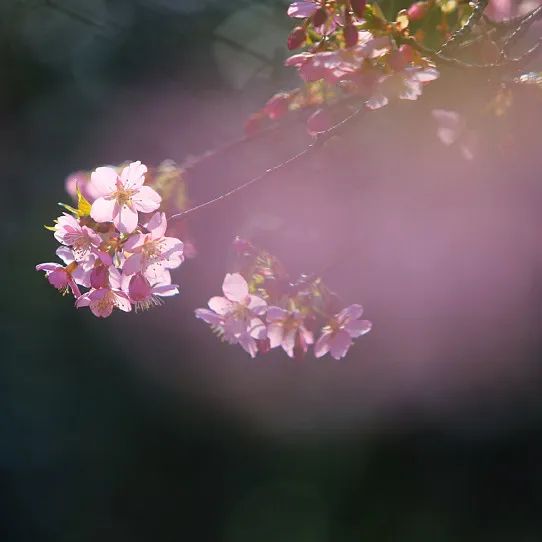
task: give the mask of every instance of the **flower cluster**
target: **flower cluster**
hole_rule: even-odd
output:
[[[371,322],[361,319],[363,308],[356,303],[338,311],[337,296],[328,289],[320,278],[303,276],[291,282],[279,261],[265,251],[259,250],[246,241],[236,239],[235,244],[240,261],[241,272],[227,273],[222,286],[223,296],[212,297],[208,303],[208,308],[200,308],[195,311],[196,317],[208,323],[223,340],[231,344],[238,344],[254,358],[258,353],[263,354],[274,348],[281,347],[290,358],[302,359],[310,347],[314,344],[314,356],[320,357],[328,353],[337,360],[343,358],[353,343],[352,339],[368,333],[371,329]]]
[[[395,99],[416,100],[422,94],[423,86],[439,77],[439,72],[431,61],[423,56],[408,42],[416,39],[410,32],[410,25],[420,20],[421,8],[415,3],[416,9],[398,12],[394,21],[388,21],[376,3],[367,5],[364,1],[327,1],[305,0],[291,3],[288,14],[298,20],[303,19],[302,25],[295,27],[288,38],[288,49],[307,47],[306,51],[292,55],[285,62],[285,66],[296,67],[305,87],[275,94],[265,105],[261,111],[252,115],[247,124],[249,134],[266,119],[277,120],[291,111],[310,108],[314,110],[306,122],[309,132],[314,134],[327,130],[337,121],[337,105],[347,103],[346,107],[339,108],[343,117],[363,103],[370,109],[379,109]]]
[[[166,236],[167,222],[165,214],[160,209],[162,198],[154,189],[145,184],[146,166],[138,162],[133,162],[119,170],[111,167],[99,167],[91,174],[89,182],[85,184],[86,198],[76,186],[78,208],[62,205],[68,211],[56,219],[54,226],[50,227],[57,241],[61,244],[56,253],[63,263],[44,263],[36,266],[37,271],[44,271],[50,284],[64,293],[71,292],[76,299],[75,304],[78,308],[88,306],[95,316],[104,317],[110,316],[114,308],[127,312],[133,308],[144,309],[161,303],[160,298],[178,294],[178,286],[172,283],[170,272],[181,264],[184,258],[183,243],[175,237]],[[81,287],[88,289],[82,294]]]

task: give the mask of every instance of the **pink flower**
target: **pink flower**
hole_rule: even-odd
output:
[[[285,61],[285,66],[297,66],[300,77],[307,82],[317,81],[322,79],[331,84],[335,84],[339,82],[356,78],[366,59],[373,59],[381,57],[390,50],[390,41],[388,37],[381,37],[375,38],[369,31],[359,31],[357,45],[346,50],[344,49],[314,53],[305,52],[293,55]]]
[[[123,266],[123,273],[128,276],[142,271],[152,282],[157,280],[165,269],[173,269],[179,266],[184,260],[183,251],[183,243],[177,238],[164,236],[167,228],[167,221],[164,213],[155,213],[146,226],[148,233],[144,234],[134,234],[124,243],[123,248],[125,254],[129,254]]]
[[[267,304],[264,300],[257,296],[249,294],[248,284],[242,275],[238,273],[227,273],[223,283],[223,288],[224,297],[217,296],[210,299],[208,304],[210,309],[199,308],[195,312],[196,317],[203,320],[219,331],[225,340],[231,344],[239,344],[254,358],[258,350],[258,345],[256,341],[266,339],[266,329],[261,317],[267,309]]]
[[[321,357],[329,352],[334,359],[340,359],[344,357],[353,343],[352,339],[363,335],[369,332],[372,326],[371,322],[364,320],[360,320],[363,310],[362,305],[353,304],[336,314],[328,325],[322,328],[322,333],[315,345],[314,352],[316,357]]]
[[[314,0],[302,0],[291,3],[289,7],[287,12],[288,16],[295,18],[306,18],[311,16],[320,8],[320,4]]]
[[[403,69],[395,72],[391,74],[383,75],[378,82],[375,92],[365,104],[370,109],[377,109],[383,107],[388,104],[391,99],[396,98],[410,100],[416,100],[422,93],[423,85],[438,78],[440,74],[436,68],[432,66],[420,67],[422,66],[408,66]]]
[[[268,324],[267,329],[267,335],[271,349],[280,345],[289,357],[302,357],[308,348],[308,345],[314,343],[313,334],[305,328],[303,316],[297,311],[290,311],[277,307],[273,306],[268,308],[266,318]]]
[[[175,295],[179,293],[178,285],[171,284],[171,278],[169,272],[165,271],[162,275],[157,283],[153,284],[140,272],[130,276],[123,275],[122,280],[122,290],[127,293],[131,301],[135,306],[136,310],[146,310],[154,306],[162,304],[161,297],[167,297]]]
[[[81,261],[87,258],[90,253],[96,251],[102,241],[100,236],[90,228],[86,226],[82,226],[76,218],[72,215],[65,213],[57,219],[54,236],[62,244],[72,247],[73,253],[76,261]]]
[[[79,308],[88,306],[95,316],[104,318],[110,316],[115,307],[125,312],[131,311],[131,304],[128,295],[120,289],[121,285],[121,276],[119,271],[113,267],[109,267],[109,274],[108,285],[97,288],[93,288],[78,298],[76,302],[76,307]]]
[[[50,284],[59,290],[64,294],[70,290],[77,299],[81,294],[77,284],[87,287],[91,284],[89,283],[91,269],[95,259],[92,255],[87,261],[79,263],[75,260],[74,252],[68,247],[62,246],[57,249],[56,253],[59,258],[62,259],[65,265],[53,262],[39,264],[35,267],[37,271],[45,271],[46,277]]]
[[[91,182],[92,188],[99,197],[92,203],[91,216],[96,222],[112,222],[121,233],[132,233],[138,225],[138,211],[148,213],[157,210],[162,198],[150,186],[144,186],[144,176],[147,170],[146,166],[137,161],[124,168],[119,177],[116,170],[110,167],[99,167],[91,174]]]

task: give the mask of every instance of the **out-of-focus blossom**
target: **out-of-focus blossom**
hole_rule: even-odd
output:
[[[440,74],[434,66],[429,65],[427,66],[408,66],[401,70],[381,76],[374,93],[369,99],[366,104],[369,109],[377,109],[385,106],[393,99],[416,100],[421,96],[423,85],[438,78]]]
[[[155,213],[146,226],[148,233],[144,234],[135,233],[124,243],[123,248],[125,254],[129,254],[123,266],[124,274],[131,275],[141,271],[152,281],[156,280],[165,269],[173,269],[179,266],[184,260],[183,251],[183,244],[179,239],[172,237],[166,237],[167,221],[164,213]]]
[[[93,189],[98,195],[97,199],[92,203],[91,216],[97,223],[112,222],[121,233],[132,233],[138,225],[138,212],[148,213],[157,210],[162,199],[155,190],[148,186],[144,186],[144,177],[147,170],[146,166],[138,162],[133,162],[123,169],[120,175],[112,167],[99,167],[91,174],[91,184]]]
[[[475,131],[468,129],[465,118],[455,111],[440,109],[434,109],[431,114],[437,123],[437,136],[444,145],[449,146],[457,144],[462,155],[467,160],[473,160],[478,142],[478,137]]]
[[[358,31],[358,44],[348,49],[340,49],[315,53],[304,52],[289,57],[285,62],[285,66],[292,66],[297,68],[300,76],[307,82],[317,81],[322,79],[331,84],[335,84],[341,81],[355,78],[357,73],[361,69],[364,60],[379,58],[388,52],[391,46],[389,38],[385,36],[375,38],[369,31]]]
[[[195,311],[196,317],[203,320],[219,331],[225,340],[231,344],[238,344],[253,357],[258,353],[258,347],[257,340],[264,340],[267,336],[265,325],[261,318],[267,310],[267,303],[261,298],[249,293],[248,284],[242,275],[238,273],[227,273],[222,286],[224,296],[215,296],[208,301],[209,309],[200,308]]]
[[[321,357],[329,352],[334,359],[340,359],[344,357],[353,343],[352,339],[363,335],[369,332],[372,326],[371,322],[364,320],[360,320],[363,310],[362,305],[353,304],[336,314],[328,324],[322,328],[322,332],[314,347],[314,352],[316,357]]]
[[[315,0],[302,0],[291,3],[287,12],[288,16],[296,18],[304,18],[311,17],[320,7],[320,3]]]
[[[268,308],[266,318],[268,324],[267,329],[267,334],[270,348],[281,346],[286,353],[291,357],[301,358],[307,352],[308,346],[314,342],[313,335],[305,326],[303,317],[299,311],[290,311],[274,306]]]
[[[83,171],[79,171],[71,174],[65,179],[65,191],[76,201],[78,196],[77,191],[79,190],[86,200],[91,203],[99,196],[90,182],[90,174]]]

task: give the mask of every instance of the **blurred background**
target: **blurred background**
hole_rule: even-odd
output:
[[[508,114],[494,122],[480,114],[493,95],[485,75],[446,72],[417,103],[397,104],[371,115],[309,160],[191,220],[189,226],[198,254],[175,273],[182,292],[160,309],[99,320],[57,294],[33,268],[39,262],[54,261],[55,240],[44,228],[59,212],[55,202],[68,200],[63,181],[72,171],[137,159],[154,165],[166,158],[182,161],[241,135],[244,120],[278,90],[296,87],[296,74],[282,68],[291,23],[285,13],[288,2],[219,0],[0,0],[0,161],[2,176],[2,272],[0,394],[0,536],[2,541],[101,541],[320,542],[387,541],[416,542],[479,541],[533,542],[542,540],[542,380],[542,207],[539,90],[519,94]],[[231,259],[230,242],[237,233],[274,252],[294,273],[320,273],[347,303],[362,302],[374,327],[340,363],[329,358],[294,361],[277,351],[253,361],[238,348],[220,344],[192,312],[218,293]],[[187,177],[189,195],[197,203],[220,193],[303,148],[310,141],[301,123],[206,162]],[[446,148],[438,141],[431,108],[461,109],[479,135],[475,159],[467,162],[456,147]]]

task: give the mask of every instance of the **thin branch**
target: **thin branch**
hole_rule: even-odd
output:
[[[537,19],[542,17],[542,5],[540,5],[525,16],[521,20],[513,31],[504,41],[502,50],[503,54],[507,51],[507,49],[517,41],[530,27]]]
[[[448,40],[443,43],[437,53],[441,54],[447,48],[461,40],[465,36],[472,31],[473,28],[482,16],[488,4],[489,0],[478,0],[475,5],[472,12],[465,23],[457,30],[452,35]]]
[[[359,116],[363,112],[367,110],[363,105],[347,117],[330,128],[326,131],[318,135],[315,141],[301,151],[292,156],[283,162],[268,169],[261,174],[212,199],[169,217],[169,220],[185,217],[190,214],[220,202],[233,196],[254,184],[258,183],[270,177],[279,171],[284,169],[303,158],[313,153],[332,137],[334,136]]]
[[[59,3],[55,0],[44,0],[45,6],[57,11],[83,24],[93,26],[104,32],[110,30],[112,26],[117,30],[122,30],[121,26],[114,23],[107,23],[95,19],[85,14]]]

